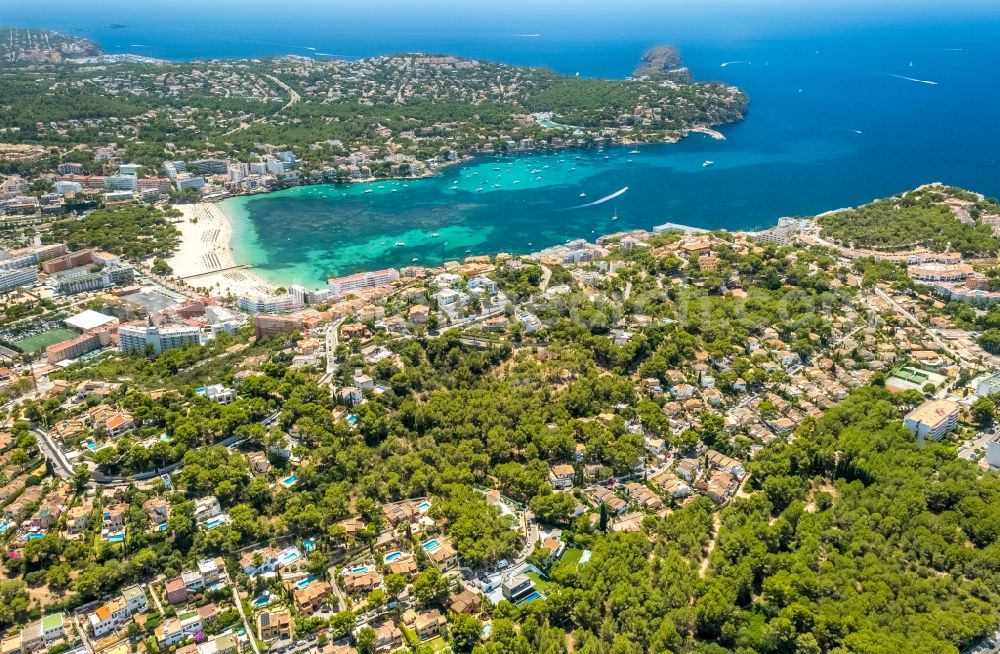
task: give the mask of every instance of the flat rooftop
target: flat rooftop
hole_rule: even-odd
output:
[[[906,415],[906,419],[915,421],[933,427],[938,425],[944,422],[954,415],[958,413],[959,407],[956,403],[948,400],[931,400],[916,408]]]
[[[64,322],[67,326],[82,331],[88,331],[105,325],[111,323],[116,322],[116,318],[89,309],[68,318]]]
[[[156,287],[145,287],[139,291],[125,296],[122,298],[128,302],[146,309],[150,313],[156,313],[176,306],[181,303],[179,300]]]

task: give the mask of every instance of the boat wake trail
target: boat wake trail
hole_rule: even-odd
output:
[[[629,190],[629,186],[626,186],[613,193],[598,199],[592,202],[572,207],[570,209],[576,209],[599,205],[611,200],[620,196]]]
[[[739,61],[733,61],[721,63],[720,66],[724,68],[731,65],[742,64],[749,64],[752,62],[749,60],[743,60]]]
[[[888,74],[892,77],[904,80],[931,85],[938,85],[938,82],[929,80],[925,80],[904,76],[896,74]]]

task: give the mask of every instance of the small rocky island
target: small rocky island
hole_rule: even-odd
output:
[[[669,45],[658,45],[644,52],[640,60],[640,64],[633,73],[633,77],[638,78],[645,77],[667,79],[680,84],[690,84],[692,80],[691,71],[683,64],[680,54],[676,47]]]

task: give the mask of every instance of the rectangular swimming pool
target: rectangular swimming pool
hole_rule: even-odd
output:
[[[302,589],[308,586],[317,579],[314,575],[310,575],[305,578],[295,583],[296,588]]]
[[[440,544],[438,539],[433,539],[423,543],[422,547],[427,551],[430,551],[437,548]]]
[[[541,598],[543,596],[537,591],[533,591],[533,592],[516,603],[519,606],[530,603]]]
[[[283,566],[287,566],[301,558],[301,552],[294,546],[283,550],[279,556],[278,561],[279,565]]]

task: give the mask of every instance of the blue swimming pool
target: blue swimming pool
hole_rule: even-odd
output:
[[[402,552],[396,551],[386,554],[385,558],[385,562],[389,563],[396,560],[402,556]]]
[[[310,575],[303,579],[302,579],[295,583],[295,587],[299,589],[303,589],[315,581],[316,577],[314,575]]]
[[[208,520],[205,524],[206,529],[210,530],[215,528],[219,526],[225,522],[223,518],[219,517],[215,517]]]
[[[433,539],[423,543],[422,547],[427,551],[430,551],[438,547],[440,543],[439,543],[438,539]]]
[[[348,416],[346,420],[349,424],[354,425],[357,421],[357,416],[352,414]]]
[[[316,547],[313,538],[308,538],[303,541],[303,546],[306,552],[310,552],[314,551]]]
[[[98,450],[98,446],[95,441],[91,440],[85,441],[85,445],[90,451],[95,452]]]
[[[541,598],[543,596],[537,591],[533,591],[533,592],[516,603],[518,606],[532,602]]]
[[[350,572],[359,574],[368,572],[370,568],[366,565],[359,565],[351,568]]]
[[[259,608],[267,605],[270,601],[270,595],[267,591],[252,600],[252,604],[255,608]]]
[[[289,487],[294,485],[298,481],[297,475],[291,475],[281,480],[282,485]]]
[[[301,558],[301,553],[295,546],[284,549],[279,557],[278,562],[280,566],[287,566]]]
[[[124,542],[124,533],[117,533],[115,534],[109,534],[106,539],[109,542]]]
[[[422,501],[418,506],[419,511],[422,512],[427,512],[429,509],[431,505],[429,501]]]

